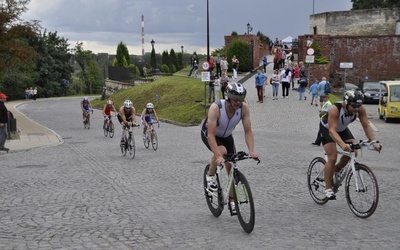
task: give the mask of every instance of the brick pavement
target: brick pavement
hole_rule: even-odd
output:
[[[122,157],[118,146],[119,134],[118,129],[113,139],[104,137],[101,128],[101,115],[95,111],[91,130],[83,130],[79,109],[75,100],[37,102],[30,105],[22,105],[18,108],[31,118],[58,133],[64,142],[56,147],[37,148],[27,151],[18,151],[0,157],[0,249],[209,249],[213,248],[226,249],[238,248],[255,249],[336,249],[340,248],[365,249],[390,249],[399,247],[398,232],[399,219],[397,213],[400,202],[397,192],[400,187],[398,182],[397,153],[400,143],[392,134],[399,124],[386,124],[373,118],[379,140],[384,142],[384,150],[381,154],[365,153],[362,161],[373,167],[380,186],[380,202],[374,215],[366,220],[357,219],[348,208],[343,192],[339,193],[338,200],[321,206],[314,203],[308,193],[306,182],[307,166],[312,158],[323,153],[321,149],[310,144],[315,138],[318,121],[317,109],[304,101],[299,101],[295,92],[287,99],[271,100],[271,88],[266,88],[267,100],[257,104],[253,78],[245,82],[256,141],[256,149],[262,156],[260,166],[250,161],[244,162],[241,169],[250,182],[256,205],[256,223],[254,231],[249,235],[243,232],[236,217],[230,217],[225,210],[219,218],[214,218],[208,210],[202,190],[202,174],[211,154],[200,141],[199,127],[181,127],[163,123],[157,131],[160,139],[159,150],[145,149],[137,137],[136,159]],[[240,124],[234,132],[238,150],[246,149]],[[363,136],[359,123],[352,124],[352,132],[358,137]],[[57,113],[59,104],[66,110],[78,110],[63,114]]]

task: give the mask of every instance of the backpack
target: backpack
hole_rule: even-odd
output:
[[[333,91],[332,85],[327,81],[326,80],[326,84],[324,86],[324,93],[327,94],[332,93]]]

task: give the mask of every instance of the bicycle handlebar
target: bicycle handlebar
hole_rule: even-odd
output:
[[[231,162],[235,162],[248,159],[253,159],[257,161],[257,165],[261,162],[259,158],[254,158],[250,156],[249,155],[249,154],[243,151],[240,151],[234,154],[228,154],[224,155],[225,162],[226,161]]]
[[[368,140],[360,140],[360,142],[358,143],[350,144],[352,152],[353,151],[357,149],[361,149],[363,147],[368,147],[369,150],[376,150],[373,146],[374,145],[377,143],[379,144],[379,150],[377,150],[380,154],[381,149],[382,151],[382,145],[378,143],[380,142],[377,140],[370,141]]]

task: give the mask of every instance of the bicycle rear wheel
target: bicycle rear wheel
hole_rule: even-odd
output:
[[[374,174],[371,169],[367,166],[363,164],[357,164],[355,174],[351,170],[346,179],[345,186],[346,195],[346,199],[351,211],[358,217],[363,218],[367,218],[372,215],[375,211],[377,207],[379,198],[379,190],[377,180]],[[358,191],[356,188],[356,178],[358,183]]]
[[[108,126],[108,131],[110,138],[113,138],[114,134],[114,125],[111,121]]]
[[[88,117],[86,117],[86,128],[89,129],[90,129],[90,118]]]
[[[135,158],[135,142],[133,134],[130,138],[130,140],[128,140],[129,144],[129,150],[130,156],[132,159]]]
[[[313,200],[318,204],[322,205],[328,202],[328,199],[325,194],[325,188],[324,171],[326,162],[324,158],[319,157],[315,157],[311,162],[308,168],[307,177],[307,183],[310,194]]]
[[[206,176],[207,175],[209,170],[210,164],[208,164],[205,168],[203,177],[203,181],[205,194],[206,201],[209,208],[211,212],[215,217],[219,217],[221,214],[223,209],[222,196],[222,191],[220,187],[219,182],[218,175],[216,174],[217,181],[218,185],[218,191],[216,192],[212,192],[208,191],[207,186],[208,188]]]
[[[245,177],[241,172],[237,171],[237,175],[235,179],[235,184],[234,199],[236,208],[236,212],[240,223],[243,229],[246,233],[250,233],[253,231],[255,222],[255,213],[254,202],[252,194],[249,183]]]
[[[155,130],[153,130],[152,133],[152,137],[151,141],[153,149],[156,151],[158,147],[158,140],[157,135]]]

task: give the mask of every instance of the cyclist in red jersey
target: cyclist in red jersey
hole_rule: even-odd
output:
[[[104,129],[107,122],[107,118],[110,118],[111,120],[111,111],[113,111],[117,114],[118,113],[116,109],[111,100],[108,100],[104,106],[102,111],[104,119],[103,128]]]

